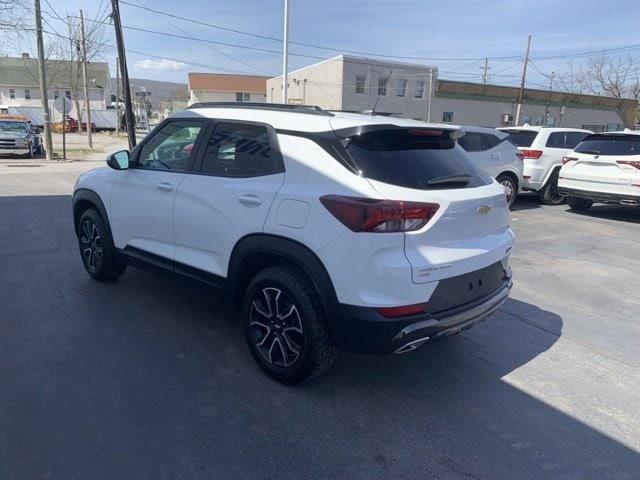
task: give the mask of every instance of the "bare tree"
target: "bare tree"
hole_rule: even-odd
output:
[[[0,0],[0,38],[3,38],[0,42],[0,49],[6,46],[15,45],[16,38],[23,38],[25,33],[25,29],[32,25],[31,20],[31,11],[26,0]]]
[[[186,87],[178,87],[173,89],[170,93],[170,97],[171,101],[180,102],[187,102],[189,98],[188,91]]]

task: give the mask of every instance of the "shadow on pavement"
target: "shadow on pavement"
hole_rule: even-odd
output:
[[[526,192],[518,195],[511,208],[512,212],[516,211],[525,210],[537,209],[543,207],[540,203],[537,195]]]
[[[617,205],[596,204],[584,211],[580,211],[568,209],[568,213],[589,217],[633,223],[640,223],[640,207]]]
[[[372,479],[376,478],[491,479],[637,479],[640,456],[628,447],[509,384],[503,377],[521,368],[552,347],[562,333],[562,317],[512,298],[493,318],[467,332],[401,356],[374,357],[342,355],[334,369],[315,382],[296,388],[276,384],[258,370],[245,346],[235,314],[217,304],[204,288],[131,269],[115,284],[101,284],[91,280],[82,268],[74,237],[68,196],[0,197],[0,447],[0,478],[108,478],[285,478]]]

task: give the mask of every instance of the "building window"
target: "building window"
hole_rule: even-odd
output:
[[[355,92],[357,94],[364,94],[365,92],[366,75],[356,75]]]
[[[239,102],[249,102],[250,100],[250,93],[244,92],[236,92],[236,101]]]
[[[406,92],[407,80],[405,79],[398,79],[396,83],[396,96],[400,97],[404,97],[406,96]]]
[[[387,94],[387,78],[378,78],[378,95],[381,96],[386,96]]]
[[[425,81],[421,80],[416,80],[415,82],[415,86],[414,97],[417,98],[423,98],[424,92]]]
[[[70,90],[65,90],[65,95],[67,98],[71,98],[71,94]]]
[[[31,99],[31,94],[29,89],[25,89],[25,99]]]
[[[15,99],[15,89],[11,89],[13,88],[9,89],[9,98],[11,99]]]
[[[59,90],[54,90],[54,99],[60,98],[59,97]]]
[[[452,122],[453,120],[453,112],[443,112],[442,117],[442,122]]]

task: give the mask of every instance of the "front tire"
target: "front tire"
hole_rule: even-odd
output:
[[[593,201],[584,198],[569,196],[567,200],[569,207],[574,210],[581,211],[587,210],[589,208],[593,205]]]
[[[126,270],[126,265],[118,261],[116,251],[110,233],[106,227],[105,223],[98,211],[94,209],[88,209],[81,216],[77,227],[79,247],[84,267],[92,278],[99,281],[113,281],[120,277]]]
[[[242,321],[246,340],[253,357],[264,372],[279,382],[286,384],[297,384],[319,376],[331,367],[337,355],[337,348],[330,333],[319,296],[313,285],[302,271],[290,265],[278,265],[261,271],[251,281],[245,293],[242,308]]]
[[[559,171],[557,168],[551,175],[547,182],[542,189],[538,192],[538,196],[541,203],[548,205],[559,205],[563,203],[566,198],[562,195],[559,194],[558,187],[558,183]]]

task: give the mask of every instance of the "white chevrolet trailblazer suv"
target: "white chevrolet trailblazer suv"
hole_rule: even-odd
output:
[[[558,174],[562,164],[562,158],[568,154],[591,131],[580,129],[553,127],[539,127],[526,125],[518,127],[499,128],[499,130],[509,134],[509,140],[516,145],[523,155],[524,165],[524,179],[522,189],[526,191],[534,191],[538,193],[539,200],[544,204],[557,205],[563,203],[565,199],[558,191]]]
[[[410,351],[428,341],[472,327],[505,302],[512,284],[508,260],[514,239],[504,188],[474,164],[456,141],[458,127],[385,117],[326,112],[316,107],[292,105],[198,103],[160,123],[132,152],[120,151],[109,156],[106,166],[81,175],[73,193],[73,217],[84,267],[95,280],[110,281],[122,275],[127,265],[151,265],[203,281],[220,290],[239,309],[247,342],[254,359],[267,374],[284,383],[298,383],[324,372],[332,363],[338,350],[366,353],[400,353]]]
[[[567,196],[569,205],[573,210],[587,210],[594,202],[619,204],[640,207],[640,131],[627,130],[620,132],[612,132],[588,135],[576,148],[563,159],[564,164],[560,172],[559,181],[559,192]]]

